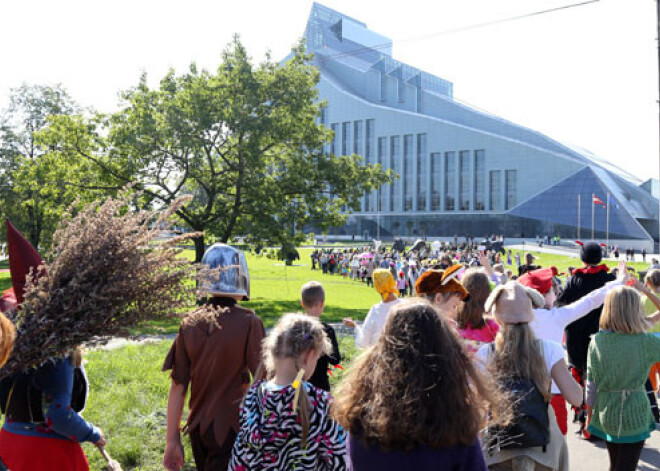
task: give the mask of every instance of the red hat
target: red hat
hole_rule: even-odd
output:
[[[527,272],[516,280],[523,285],[534,289],[543,294],[549,292],[552,287],[552,278],[557,275],[558,271],[556,267],[552,267],[539,269]]]
[[[24,300],[24,292],[26,283],[26,279],[29,274],[31,269],[36,271],[39,266],[43,265],[43,260],[37,251],[11,223],[8,218],[6,219],[9,262],[11,277],[15,298],[18,305],[22,304]],[[40,276],[43,272],[36,274]]]

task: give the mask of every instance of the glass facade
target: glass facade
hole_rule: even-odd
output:
[[[445,210],[450,211],[456,210],[456,153],[452,151],[450,152],[445,152],[445,176],[444,181],[445,195]]]
[[[459,151],[459,209],[462,211],[466,211],[470,210],[470,182],[471,178],[470,169],[470,151]]]
[[[389,162],[390,168],[394,169],[395,173],[399,176],[391,186],[389,207],[391,211],[401,211],[401,206],[402,172],[402,165],[400,136],[392,136],[390,139],[390,157]]]
[[[363,151],[363,141],[364,137],[363,130],[363,121],[354,121],[353,138],[353,153],[364,156]]]
[[[330,149],[330,153],[337,156],[340,148],[339,145],[340,140],[339,127],[339,123],[332,123],[331,126],[331,130],[334,132],[333,137],[331,143]]]
[[[516,204],[517,180],[517,170],[506,170],[505,173],[506,180],[505,182],[506,204],[505,210],[512,209]]]
[[[442,163],[442,153],[433,153],[430,155],[431,163],[431,211],[438,211],[442,209],[441,207]]]
[[[402,162],[403,168],[402,182],[403,186],[404,202],[403,210],[408,211],[413,210],[413,199],[414,189],[413,168],[414,163],[413,148],[413,135],[404,135],[404,153]]]
[[[474,153],[474,209],[478,211],[482,211],[486,209],[485,204],[486,191],[485,186],[485,150],[476,150]]]
[[[343,122],[342,125],[342,155],[349,155],[352,153],[351,150],[352,145],[351,138],[351,122]]]
[[[417,134],[417,156],[416,160],[417,182],[417,205],[416,209],[419,211],[425,211],[427,208],[427,189],[428,167],[428,156],[426,148],[426,134]]]
[[[489,209],[492,211],[502,211],[502,195],[501,174],[501,170],[494,170],[489,172],[489,178],[490,198]]]
[[[365,150],[364,156],[367,163],[375,163],[374,158],[374,120],[371,119],[366,120]],[[376,205],[375,203],[377,195],[377,191],[374,190],[366,195],[365,202],[365,211],[373,212],[376,211]]]
[[[389,159],[387,159],[387,137],[378,138],[378,161],[382,166],[384,170],[388,170],[390,168],[389,163]],[[389,200],[388,195],[391,190],[392,184],[383,185],[380,189],[379,208],[376,209],[379,211],[390,211]]]

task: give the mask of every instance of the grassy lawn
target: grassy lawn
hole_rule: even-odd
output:
[[[564,272],[568,273],[568,267],[572,266],[576,268],[581,268],[583,265],[581,261],[578,257],[573,257],[544,253],[531,250],[527,251],[513,251],[514,256],[516,252],[520,254],[522,262],[524,263],[524,254],[528,252],[539,258],[535,262],[535,264],[545,267],[556,266],[560,273]],[[628,262],[628,266],[632,267],[637,271],[643,271],[647,269],[650,264],[651,257],[647,256],[647,262]],[[618,262],[614,260],[605,260],[604,263],[608,265],[611,269],[616,267]],[[506,266],[506,268],[510,268],[516,273],[515,261],[512,256],[513,266]],[[502,259],[506,264],[506,256]],[[625,252],[621,258],[625,258]]]

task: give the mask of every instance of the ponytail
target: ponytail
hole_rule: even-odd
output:
[[[302,431],[301,443],[303,448],[305,448],[307,444],[307,439],[310,426],[310,407],[309,400],[303,381],[305,371],[304,369],[300,369],[292,385],[296,391],[294,395],[293,408],[294,413],[297,412],[300,420]]]

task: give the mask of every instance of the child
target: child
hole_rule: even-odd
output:
[[[399,271],[397,281],[397,288],[401,294],[401,298],[406,296],[407,288],[407,281],[405,277],[405,275],[403,271]]]
[[[330,347],[321,323],[312,317],[299,314],[288,314],[283,316],[263,343],[263,359],[269,380],[256,382],[247,392],[240,413],[240,430],[233,449],[229,471],[294,469],[299,470],[343,470],[347,468],[346,457],[346,432],[330,416],[331,395],[305,381],[311,376],[320,356],[329,351]]]
[[[646,317],[642,308],[639,294],[627,286],[620,286],[607,294],[599,324],[600,330],[591,341],[588,350],[587,379],[587,406],[593,410],[589,412],[588,432],[605,440],[611,463],[610,469],[615,471],[636,469],[644,443],[656,427],[644,386],[650,367],[660,360],[660,338],[644,331],[658,321],[659,313]],[[659,306],[660,302],[651,292],[646,295]]]
[[[400,303],[392,309],[383,331],[376,343],[353,363],[338,388],[334,413],[336,418],[349,432],[348,452],[354,470],[413,470],[417,471],[454,470],[487,471],[477,435],[486,417],[484,406],[505,403],[487,385],[475,368],[449,323],[426,301],[418,299],[407,303]]]
[[[331,351],[327,354],[321,356],[318,361],[314,372],[308,381],[316,387],[330,392],[330,385],[328,375],[328,370],[330,365],[337,366],[341,361],[341,357],[335,331],[332,326],[324,322],[321,322],[326,335],[331,344]],[[325,294],[323,286],[319,282],[311,281],[302,286],[301,293],[301,305],[309,316],[319,320],[323,312],[325,304]]]

